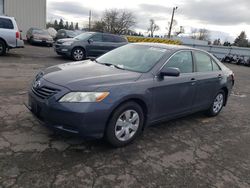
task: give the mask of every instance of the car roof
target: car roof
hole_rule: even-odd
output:
[[[12,19],[16,19],[13,17],[6,16],[4,15],[0,15],[0,18],[5,18]]]
[[[148,46],[153,47],[166,49],[174,51],[181,50],[198,50],[187,46],[179,45],[166,44],[160,43],[150,43],[142,42],[140,43],[132,43],[134,44]]]

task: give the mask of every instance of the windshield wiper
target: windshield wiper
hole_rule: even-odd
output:
[[[101,63],[107,66],[114,67],[118,69],[125,70],[121,65],[117,65],[109,63]]]

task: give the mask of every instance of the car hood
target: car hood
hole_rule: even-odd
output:
[[[58,43],[71,42],[78,41],[76,39],[72,38],[63,38],[65,39],[61,39],[57,40]]]
[[[93,62],[87,59],[86,61],[63,64],[56,66],[50,67],[44,70],[43,75],[43,79],[55,84],[65,87],[71,90],[78,91],[91,91],[103,86],[109,86],[113,85],[133,82],[137,80],[141,75],[141,73],[131,72],[132,71],[121,70],[116,68],[103,65]]]

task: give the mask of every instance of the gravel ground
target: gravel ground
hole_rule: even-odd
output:
[[[109,187],[214,187],[250,187],[250,68],[233,65],[228,65],[236,74],[236,84],[227,106],[218,117],[208,118],[200,113],[173,121],[163,123],[146,129],[143,135],[133,144],[123,148],[115,149],[111,148],[101,140],[87,142],[78,137],[63,135],[52,132],[40,125],[23,105],[27,98],[27,89],[32,78],[39,69],[61,63],[69,62],[70,60],[59,57],[54,53],[53,48],[28,46],[24,49],[13,50],[6,56],[0,58],[0,187]]]

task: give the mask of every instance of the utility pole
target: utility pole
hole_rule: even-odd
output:
[[[92,14],[90,9],[89,14],[89,31],[91,31],[91,20]]]
[[[171,36],[171,32],[174,18],[175,12],[178,8],[179,7],[174,7],[173,9],[171,21],[168,34],[168,38],[172,37]]]

